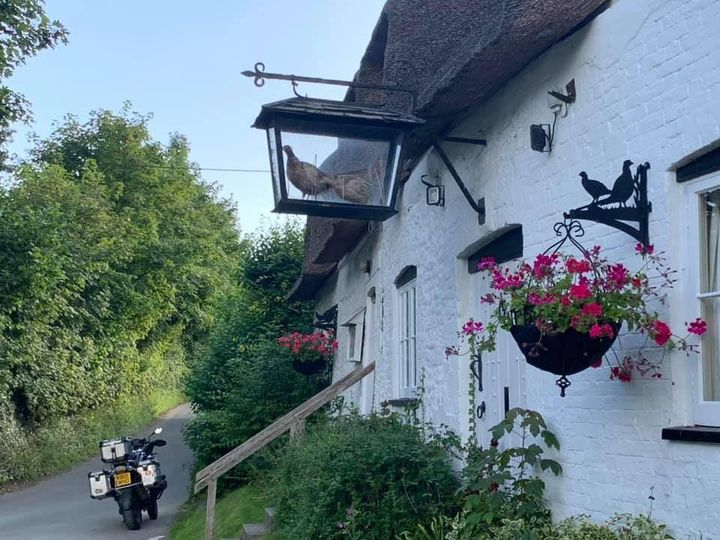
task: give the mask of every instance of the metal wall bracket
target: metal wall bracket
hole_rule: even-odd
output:
[[[652,204],[648,201],[647,192],[647,170],[651,168],[648,162],[637,166],[635,174],[631,170],[632,161],[624,160],[622,173],[615,181],[611,190],[600,181],[589,179],[584,171],[579,174],[583,187],[591,196],[593,200],[588,204],[564,213],[565,219],[578,219],[602,223],[626,233],[645,246],[649,246],[649,214],[652,209]],[[626,205],[631,200],[632,206]],[[637,228],[630,224],[637,223]]]
[[[447,155],[442,148],[438,140],[433,141],[433,146],[468,202],[472,208],[478,215],[478,221],[479,225],[483,225],[485,223],[486,215],[484,198],[479,199],[476,201],[470,193]]]

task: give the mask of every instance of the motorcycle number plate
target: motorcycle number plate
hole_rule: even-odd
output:
[[[124,486],[131,484],[131,475],[128,471],[123,473],[117,473],[114,475],[115,483],[116,488]]]

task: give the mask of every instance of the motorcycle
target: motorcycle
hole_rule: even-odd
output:
[[[140,529],[142,522],[142,510],[146,511],[149,519],[154,520],[158,518],[158,501],[167,486],[166,477],[161,474],[160,465],[154,454],[154,448],[167,445],[164,439],[152,439],[153,435],[158,435],[163,431],[159,426],[148,438],[124,438],[100,441],[101,460],[105,463],[113,465],[111,469],[88,473],[91,498],[98,500],[113,497],[118,505],[118,509],[128,530]]]

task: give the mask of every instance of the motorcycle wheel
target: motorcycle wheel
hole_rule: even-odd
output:
[[[147,503],[146,509],[148,516],[150,520],[156,520],[158,517],[158,503],[157,499],[153,498]]]
[[[139,507],[134,506],[132,509],[122,511],[123,520],[128,530],[136,530],[140,529],[142,521],[142,512]]]

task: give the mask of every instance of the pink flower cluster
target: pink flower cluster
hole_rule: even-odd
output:
[[[277,341],[280,346],[289,349],[293,354],[298,355],[305,352],[317,353],[328,359],[337,349],[338,343],[334,338],[333,334],[329,332],[317,332],[306,334],[298,332],[292,332],[284,336],[279,337]]]
[[[471,319],[463,325],[461,333],[465,336],[475,336],[483,332],[485,328],[482,322],[476,322]]]

